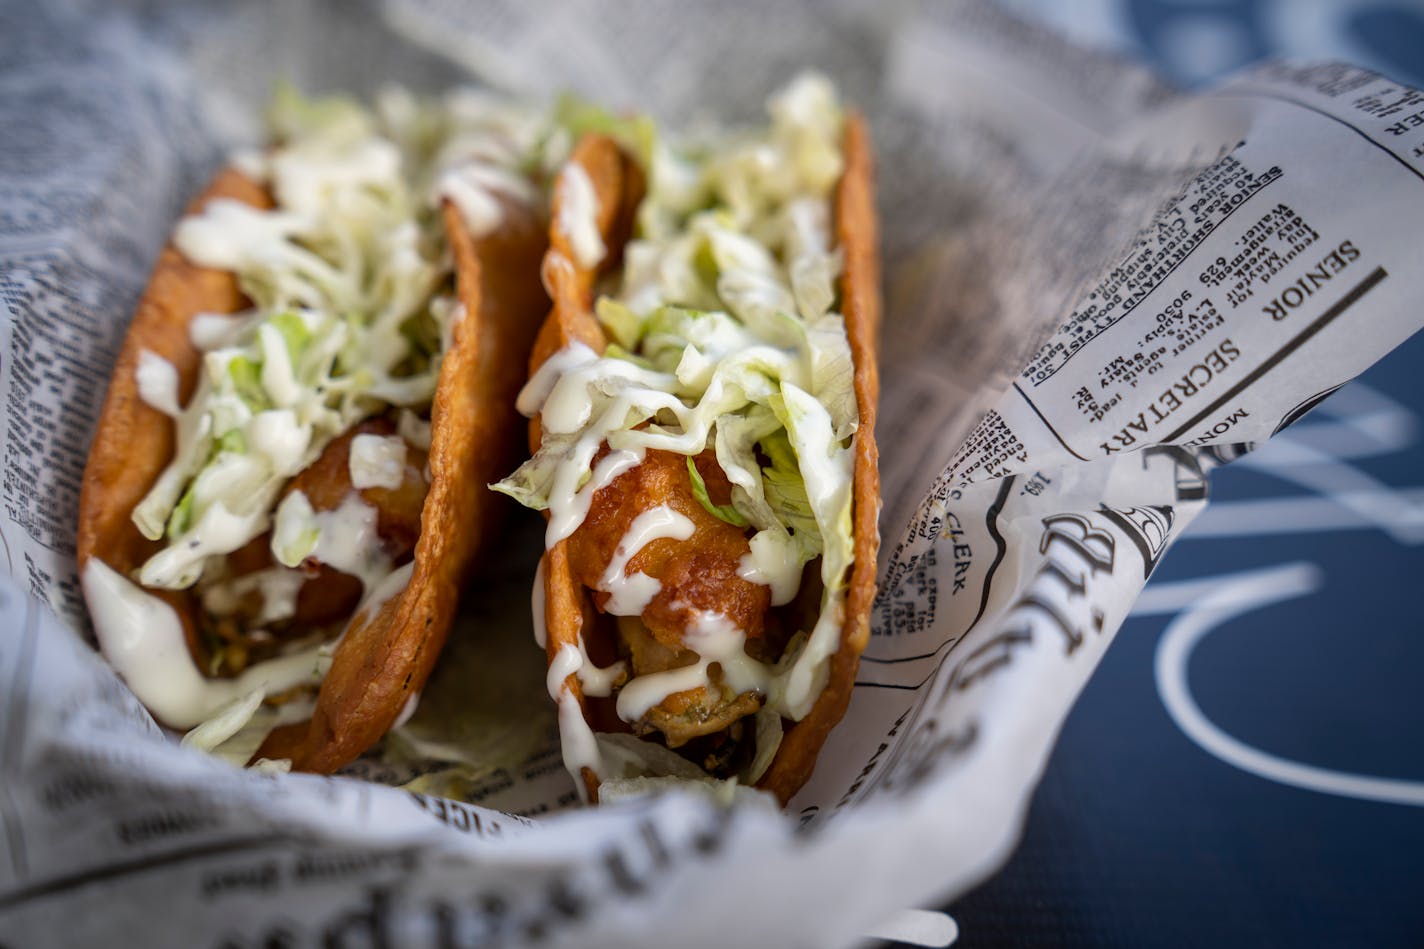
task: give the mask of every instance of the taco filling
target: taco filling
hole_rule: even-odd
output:
[[[182,357],[167,358],[143,345],[144,309],[135,321],[129,344],[139,346],[133,379],[114,384],[170,420],[172,454],[128,516],[143,540],[121,544],[94,528],[80,527],[83,580],[103,649],[146,706],[169,727],[198,729],[192,738],[208,748],[223,743],[261,711],[262,729],[309,718],[341,637],[356,616],[367,622],[410,585],[432,483],[448,469],[432,457],[432,405],[445,381],[441,372],[466,314],[446,227],[452,214],[473,241],[497,233],[516,217],[536,233],[543,200],[536,159],[546,129],[543,117],[462,91],[429,102],[389,91],[371,111],[343,98],[307,102],[286,90],[273,103],[274,148],[238,159],[237,197],[214,196],[176,227],[169,283],[196,287],[217,271],[241,290],[229,311],[180,314],[188,334]],[[85,523],[101,521],[110,482],[123,479],[111,470],[86,477]],[[132,565],[106,552],[143,549]],[[435,428],[469,422],[453,410]],[[533,267],[523,277],[542,301]],[[543,238],[531,245],[535,266]]]
[[[673,142],[650,134],[646,123],[607,123],[648,181],[618,268],[604,269],[593,306],[600,333],[573,334],[535,370],[519,399],[519,410],[536,419],[540,442],[532,458],[494,488],[548,515],[546,541],[587,603],[579,631],[549,629],[550,691],[559,703],[566,764],[593,791],[631,777],[677,775],[759,782],[775,758],[784,730],[807,718],[826,688],[848,630],[847,593],[857,555],[855,503],[871,505],[868,533],[874,535],[874,498],[856,494],[857,439],[870,439],[857,398],[855,359],[841,308],[845,258],[837,237],[836,191],[846,173],[846,118],[828,81],[804,75],[769,101],[769,127]],[[556,187],[555,241],[546,269],[559,266],[559,230],[584,269],[619,251],[600,247],[595,196],[576,154]],[[585,720],[644,738],[644,751],[623,737],[594,736]],[[861,545],[861,572],[873,576],[874,536]],[[609,759],[638,758],[630,769]],[[600,713],[600,698],[616,718]]]

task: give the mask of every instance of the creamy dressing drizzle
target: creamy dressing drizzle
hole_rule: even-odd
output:
[[[585,695],[596,697],[607,697],[611,695],[614,685],[625,672],[627,663],[620,660],[605,668],[598,667],[589,658],[584,640],[581,635],[577,641],[577,648],[581,659],[581,663],[576,673]]]
[[[140,352],[136,376],[140,398],[151,407],[171,417],[178,418],[181,414],[178,399],[178,373],[172,362],[147,349]]]
[[[721,671],[721,683],[737,695],[748,692],[766,695],[774,676],[772,668],[745,654],[746,635],[727,616],[712,611],[698,610],[693,623],[687,631],[683,644],[699,657],[695,664],[635,678],[626,684],[619,693],[616,710],[622,720],[633,723],[673,694],[700,688],[716,688],[710,677],[710,668],[715,663]]]
[[[415,563],[413,560],[391,572],[381,579],[370,592],[366,595],[353,616],[353,620],[362,617],[371,618],[389,601],[404,593],[413,574]]]
[[[557,186],[559,207],[557,225],[567,239],[579,266],[588,271],[595,267],[606,257],[606,248],[599,231],[597,218],[599,211],[597,196],[590,178],[582,165],[569,161],[560,174]]]
[[[771,606],[784,605],[793,599],[799,587],[802,575],[802,566],[790,549],[790,539],[784,535],[769,530],[757,532],[749,541],[749,552],[739,559],[738,576],[749,582],[769,586],[771,593]]]
[[[382,551],[377,530],[378,512],[362,500],[358,494],[350,492],[335,510],[316,512],[313,518],[319,532],[316,544],[310,555],[320,562],[358,578],[369,597],[391,571],[390,558]]]
[[[352,486],[358,490],[372,488],[399,489],[404,480],[406,457],[406,442],[400,435],[386,436],[364,433],[352,439],[348,460],[348,467]]]
[[[562,760],[565,767],[574,778],[581,798],[587,796],[580,770],[587,766],[601,776],[603,767],[597,741],[577,698],[567,684],[568,676],[577,674],[584,663],[584,655],[580,647],[565,643],[550,662],[546,678],[546,687],[550,696],[558,705]]]
[[[579,702],[571,690],[565,689],[558,697],[558,714],[562,757],[565,768],[573,776],[580,798],[587,802],[587,790],[581,775],[582,769],[586,767],[599,777],[605,769],[594,732],[586,720]]]
[[[517,395],[516,407],[519,412],[527,417],[532,417],[540,412],[556,385],[564,374],[576,368],[596,363],[599,357],[585,344],[575,341],[557,352],[544,361]]]
[[[504,218],[504,210],[499,199],[501,195],[525,205],[533,204],[538,198],[537,191],[525,176],[483,159],[470,158],[458,165],[445,170],[438,177],[435,191],[437,200],[448,199],[455,205],[472,237],[477,239],[489,235],[501,224]]]
[[[391,730],[398,729],[408,722],[414,715],[418,709],[419,703],[421,696],[421,692],[411,692],[391,726]]]
[[[275,566],[238,577],[214,583],[200,588],[201,601],[204,609],[215,616],[230,616],[237,612],[246,596],[255,591],[261,595],[262,607],[251,622],[256,627],[290,618],[295,614],[298,596],[307,578],[300,571],[281,566]]]
[[[541,650],[547,650],[547,629],[545,579],[546,575],[546,560],[547,554],[541,556],[537,566],[531,593],[531,612],[534,640]]]
[[[303,216],[293,213],[263,210],[233,199],[220,198],[208,201],[201,214],[184,218],[175,229],[174,245],[190,260],[203,266],[233,271],[246,268],[291,236],[301,233],[310,224]]]
[[[561,498],[557,504],[551,499],[550,509],[551,515],[546,531],[546,546],[550,546],[571,535],[584,520],[591,506],[593,495],[611,483],[620,475],[642,463],[646,452],[639,450],[619,450],[610,452],[595,466],[587,483],[565,501]]]
[[[607,668],[600,668],[590,660],[581,636],[575,644],[563,644],[550,662],[546,677],[546,686],[551,698],[557,701],[560,692],[565,688],[568,676],[573,675],[577,678],[585,695],[596,697],[611,696],[613,684],[625,672],[626,664],[620,661]]]
[[[190,729],[218,712],[224,705],[262,688],[266,694],[279,693],[303,684],[318,684],[318,649],[312,648],[252,665],[232,679],[207,679],[194,663],[185,638],[182,623],[173,607],[126,579],[96,557],[89,560],[81,580],[102,651],[141,702],[161,721],[173,728]]]
[[[671,538],[682,541],[689,539],[695,531],[695,525],[690,519],[665,504],[639,514],[622,537],[607,567],[599,579],[598,589],[609,594],[603,610],[615,616],[635,616],[641,614],[661,588],[659,581],[641,572],[627,574],[629,560],[655,539]]]
[[[197,525],[187,532],[173,544],[154,555],[140,568],[139,579],[141,584],[150,588],[181,589],[192,585],[201,573],[204,559],[211,555],[227,554],[264,530],[271,519],[264,509],[241,515],[232,513],[223,502],[217,501],[206,510]]]
[[[568,677],[577,673],[583,661],[579,647],[565,642],[550,661],[546,674],[546,688],[551,698],[556,701],[565,688]]]
[[[624,722],[636,722],[650,709],[671,695],[708,685],[707,662],[703,660],[694,664],[637,677],[625,684],[619,693],[616,704],[617,713]]]
[[[281,477],[291,477],[307,465],[311,434],[310,428],[299,424],[296,413],[290,409],[276,409],[256,413],[243,429],[248,446],[256,453],[268,459],[275,474]]]

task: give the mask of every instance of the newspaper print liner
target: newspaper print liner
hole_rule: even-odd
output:
[[[804,719],[788,727],[775,757],[758,784],[785,805],[809,778],[822,745],[849,705],[860,656],[869,638],[869,616],[874,597],[880,502],[878,455],[874,434],[879,385],[876,355],[881,306],[873,163],[868,131],[862,116],[853,113],[847,117],[844,141],[845,170],[833,196],[836,237],[845,259],[838,287],[854,366],[854,387],[860,424],[854,438],[853,513],[854,556],[839,647],[831,657],[828,682]],[[596,268],[581,268],[562,228],[553,226],[543,272],[554,307],[536,343],[529,367],[531,376],[550,356],[575,341],[601,353],[608,342],[592,311],[594,283],[600,272],[619,261],[645,188],[641,168],[608,136],[592,134],[581,139],[569,160],[582,166],[594,188],[599,234],[613,251]],[[577,647],[584,625],[593,623],[593,606],[572,572],[566,538],[547,551],[544,560],[546,651],[551,664],[566,644]],[[570,672],[563,685],[575,696],[587,720],[597,727],[576,675]],[[586,766],[580,772],[590,800],[596,801],[599,778]],[[538,416],[530,424],[530,449],[536,452],[542,439]],[[556,188],[551,220],[560,220],[560,196]]]

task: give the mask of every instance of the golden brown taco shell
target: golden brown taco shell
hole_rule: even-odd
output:
[[[806,783],[825,740],[848,706],[860,655],[868,641],[870,608],[874,599],[880,499],[878,456],[874,435],[878,395],[877,342],[881,305],[873,163],[867,127],[860,114],[849,115],[844,132],[845,169],[834,195],[835,230],[844,261],[839,290],[852,358],[859,425],[854,442],[853,507],[854,560],[848,583],[845,620],[840,645],[831,658],[828,682],[805,718],[787,727],[776,757],[757,785],[775,794],[783,805]],[[530,375],[549,357],[574,340],[602,353],[607,339],[592,312],[592,288],[599,273],[617,263],[644,190],[640,168],[608,136],[587,135],[579,143],[569,161],[582,165],[592,184],[599,212],[598,227],[610,254],[595,270],[582,270],[559,228],[553,226],[544,274],[554,305],[534,347]],[[565,644],[577,646],[583,628],[594,621],[594,607],[570,568],[566,539],[545,553],[546,650],[551,662]],[[589,718],[591,710],[575,674],[564,681]],[[581,773],[591,801],[597,801],[598,777],[587,767]],[[536,416],[530,429],[532,451],[540,445],[540,427]],[[559,221],[559,196],[556,189],[552,220]],[[619,723],[598,721],[593,725],[619,727]]]
[[[533,210],[505,201],[502,225],[484,238],[471,237],[457,209],[447,203],[442,215],[454,258],[457,292],[464,314],[455,319],[431,410],[430,486],[421,513],[411,578],[404,591],[381,605],[374,615],[357,615],[346,630],[320,688],[312,720],[278,728],[255,756],[290,759],[297,770],[329,773],[354,759],[383,736],[429,676],[455,615],[457,595],[504,502],[483,488],[517,461],[520,421],[512,406],[523,380],[522,355],[528,352],[548,302],[537,275],[547,242],[543,225]],[[233,274],[194,266],[172,244],[165,248],[121,350],[85,474],[80,503],[79,568],[93,555],[127,576],[160,546],[140,535],[129,516],[165,467],[173,450],[172,421],[140,400],[135,373],[140,352],[146,348],[171,361],[179,372],[181,402],[190,396],[202,358],[188,337],[190,319],[200,312],[236,312],[246,305]],[[198,212],[210,200],[223,196],[266,208],[272,202],[261,188],[235,171],[224,171],[189,211]],[[152,591],[176,606],[195,657],[201,654],[195,631],[195,598],[186,591]]]
[[[247,305],[234,273],[193,264],[170,242],[162,251],[118,355],[81,484],[76,558],[81,576],[90,558],[95,556],[121,575],[129,576],[163,545],[143,537],[130,516],[167,466],[175,448],[172,420],[140,399],[136,374],[142,351],[148,350],[169,361],[178,372],[180,405],[187,402],[195,387],[203,355],[190,343],[189,324],[196,313],[235,313]],[[264,209],[272,206],[271,198],[262,187],[235,170],[225,168],[187,210],[196,215],[211,201],[226,198]],[[150,591],[174,606],[183,624],[191,653],[199,655],[192,597],[184,592]]]

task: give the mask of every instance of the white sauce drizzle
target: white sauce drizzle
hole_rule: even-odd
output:
[[[350,447],[348,465],[352,486],[359,490],[370,488],[398,489],[404,481],[406,457],[406,442],[400,435],[386,436],[363,433],[354,437]]]
[[[215,583],[201,589],[201,601],[204,609],[215,616],[227,616],[236,613],[247,594],[256,591],[261,597],[262,607],[251,623],[256,627],[290,618],[295,614],[298,596],[307,578],[300,571],[281,566],[275,566],[235,578]]]
[[[749,552],[740,558],[737,572],[739,577],[749,582],[769,586],[771,590],[771,606],[783,605],[791,601],[799,588],[803,568],[791,549],[791,542],[788,535],[769,530],[757,532],[749,541]]]
[[[581,661],[577,671],[577,676],[585,695],[596,697],[606,697],[612,694],[614,684],[626,671],[626,663],[620,660],[605,668],[600,668],[592,662],[588,655],[585,643],[581,635],[576,642]]]
[[[599,357],[585,344],[575,341],[557,352],[544,361],[517,395],[516,408],[524,416],[531,417],[540,412],[561,377],[571,370],[596,363]]]
[[[537,566],[531,593],[531,611],[534,640],[541,650],[547,650],[546,590],[545,592],[546,562],[547,554],[541,556]]]
[[[336,510],[316,512],[314,518],[319,531],[317,543],[310,555],[320,562],[360,579],[369,598],[387,577],[391,568],[389,559],[381,549],[377,530],[378,512],[353,492],[347,495]]]
[[[583,660],[579,648],[572,644],[564,643],[550,662],[546,675],[546,688],[551,698],[557,701],[561,693],[565,689],[568,677],[576,674]]]
[[[805,646],[786,671],[777,676],[773,683],[768,705],[793,721],[799,721],[807,714],[824,687],[829,675],[829,658],[837,649],[844,620],[845,589],[841,588],[823,606],[817,622],[806,642]]]
[[[431,423],[423,419],[408,409],[402,409],[398,415],[397,430],[399,436],[412,446],[428,453],[431,447],[432,432]]]
[[[579,266],[587,271],[595,267],[606,257],[606,247],[599,232],[597,218],[599,210],[597,196],[590,178],[583,166],[574,161],[564,166],[558,181],[558,226],[568,241]]]
[[[550,250],[545,256],[541,264],[540,276],[542,285],[550,297],[557,297],[556,288],[561,280],[571,279],[574,273],[573,263],[562,253],[556,250]]]
[[[391,572],[378,582],[358,607],[353,617],[353,621],[359,616],[371,617],[388,602],[403,593],[407,587],[412,576],[415,564],[413,560]]]
[[[412,692],[408,697],[397,717],[391,726],[391,730],[398,729],[408,722],[414,715],[418,708],[421,696],[421,692]]]
[[[620,661],[607,668],[599,668],[589,659],[584,642],[580,636],[576,645],[564,643],[550,663],[546,676],[546,686],[551,698],[557,700],[559,693],[565,686],[568,676],[575,675],[585,695],[596,697],[611,696],[613,683],[624,673],[625,663]]]
[[[289,236],[302,230],[305,223],[300,215],[285,212],[265,211],[233,199],[218,198],[208,202],[201,214],[184,218],[175,229],[174,245],[190,260],[203,266],[234,271],[245,268],[251,261],[260,260],[263,253]]]
[[[546,548],[571,535],[587,516],[595,493],[610,484],[620,475],[642,463],[646,452],[642,449],[631,450],[621,449],[609,453],[595,466],[587,483],[571,496],[564,494],[550,498],[550,519],[546,529]]]
[[[638,721],[650,709],[677,693],[712,686],[709,673],[712,663],[719,666],[723,683],[735,694],[750,692],[766,694],[774,677],[771,668],[747,655],[745,651],[746,634],[725,615],[711,611],[699,610],[684,639],[684,645],[699,656],[694,664],[639,677],[627,683],[618,694],[617,711],[621,719],[628,722]]]
[[[641,572],[626,574],[628,561],[648,544],[657,539],[672,538],[680,541],[689,539],[695,531],[695,525],[690,519],[665,504],[643,512],[636,517],[620,541],[607,567],[599,579],[598,589],[611,595],[603,606],[606,612],[618,616],[635,616],[640,614],[662,587],[659,581]]]
[[[562,757],[565,768],[572,775],[581,799],[587,800],[587,790],[581,774],[583,768],[588,767],[597,776],[601,776],[604,769],[596,737],[584,716],[580,704],[571,690],[565,689],[558,697],[558,713]]]
[[[307,453],[311,439],[311,428],[298,422],[297,415],[292,409],[275,409],[257,413],[246,424],[244,431],[248,447],[253,452],[267,457],[275,473],[282,477],[289,477],[299,472],[308,462]]]
[[[705,660],[694,664],[638,677],[627,683],[619,692],[616,707],[619,717],[626,722],[634,722],[641,718],[647,711],[673,694],[694,689],[708,684],[707,665]]]
[[[561,751],[564,767],[573,776],[581,798],[587,796],[581,773],[582,768],[588,767],[601,777],[603,767],[597,741],[577,698],[567,684],[567,678],[578,671],[584,660],[579,647],[565,643],[550,663],[546,678],[546,686],[551,697],[558,704]]]
[[[172,362],[145,348],[140,352],[136,375],[139,396],[145,404],[171,417],[177,418],[182,414],[178,402],[178,373]]]
[[[143,564],[138,578],[142,585],[153,588],[180,589],[190,586],[200,574],[204,558],[214,554],[226,554],[263,531],[271,518],[263,509],[244,515],[231,513],[223,502],[217,501],[206,510],[198,523],[174,543],[160,551]]]
[[[722,673],[722,681],[736,693],[752,692],[765,693],[773,676],[769,667],[745,653],[746,634],[727,616],[713,611],[698,610],[694,624],[688,629],[685,644],[702,658],[705,663],[718,663]]]
[[[456,166],[444,170],[438,177],[435,191],[437,200],[448,199],[457,207],[472,237],[477,239],[492,233],[504,220],[504,211],[496,195],[504,195],[523,204],[532,204],[538,196],[529,180],[520,173],[504,168],[487,160],[470,157]]]
[[[186,643],[182,623],[172,606],[137,586],[95,557],[88,562],[81,579],[102,651],[139,700],[161,721],[174,728],[189,729],[209,718],[227,704],[258,689],[273,695],[300,685],[319,683],[317,649],[313,648],[254,664],[232,679],[208,679],[196,666]]]

